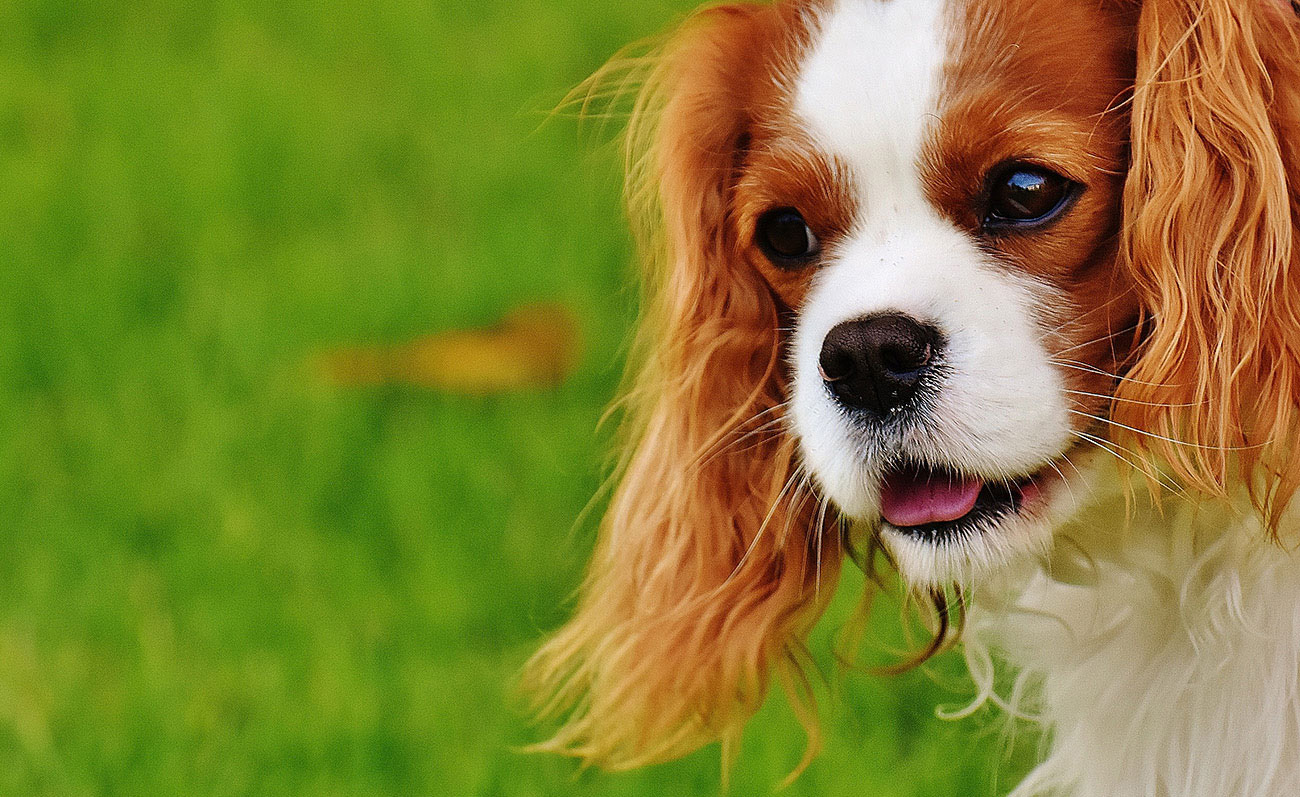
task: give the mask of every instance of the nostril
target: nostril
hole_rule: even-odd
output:
[[[917,371],[928,365],[933,356],[933,347],[931,342],[913,339],[907,341],[886,343],[881,347],[879,356],[881,364],[885,370],[895,374],[905,374]]]
[[[822,350],[819,360],[819,373],[823,381],[830,383],[843,381],[852,377],[855,372],[854,360],[851,354],[844,350],[827,347]]]

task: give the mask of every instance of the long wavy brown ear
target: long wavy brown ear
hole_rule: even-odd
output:
[[[780,31],[774,6],[720,7],[695,15],[668,45],[638,104],[629,138],[650,127],[652,143],[645,171],[663,238],[647,279],[650,294],[641,339],[644,356],[630,401],[631,452],[604,522],[575,617],[535,655],[525,675],[526,686],[542,696],[542,714],[566,719],[558,734],[537,749],[571,754],[606,768],[627,768],[677,757],[717,738],[732,738],[760,704],[775,670],[800,692],[802,639],[835,588],[841,542],[799,475],[793,442],[782,427],[783,365],[777,308],[765,283],[745,265],[728,217],[729,192],[747,140],[749,95],[771,37]]]
[[[1125,189],[1122,257],[1141,289],[1149,312],[1149,336],[1115,403],[1115,420],[1142,432],[1137,442],[1164,461],[1189,485],[1213,496],[1226,496],[1243,478],[1274,526],[1300,482],[1300,248],[1296,241],[1300,207],[1300,23],[1287,0],[1143,0],[1137,38],[1137,74],[1132,109],[1132,162]]]

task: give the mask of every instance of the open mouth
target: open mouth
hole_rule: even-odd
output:
[[[907,464],[887,472],[881,484],[881,514],[886,523],[902,534],[935,544],[972,535],[1019,511],[1040,492],[1039,474],[1012,480],[986,480],[978,476],[919,464]]]

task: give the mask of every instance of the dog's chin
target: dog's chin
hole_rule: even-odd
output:
[[[970,585],[1017,561],[1044,552],[1050,544],[1053,526],[1073,509],[1074,494],[1059,463],[1052,461],[1023,476],[1010,478],[965,472],[953,467],[908,464],[888,470],[880,479],[879,535],[905,580],[917,587],[942,587],[954,583]]]

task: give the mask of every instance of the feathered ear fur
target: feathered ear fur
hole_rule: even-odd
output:
[[[1137,75],[1132,107],[1132,161],[1124,195],[1123,259],[1144,296],[1149,313],[1148,335],[1135,366],[1120,386],[1114,412],[1117,421],[1145,433],[1135,441],[1169,465],[1189,485],[1216,497],[1228,496],[1231,484],[1246,482],[1257,505],[1274,524],[1300,484],[1300,250],[1296,238],[1300,207],[1300,23],[1284,0],[1144,0],[1137,37]]]
[[[805,693],[800,666],[802,639],[833,591],[841,555],[835,523],[811,496],[797,468],[795,447],[783,424],[784,377],[778,311],[768,287],[745,263],[729,217],[730,190],[747,141],[749,93],[758,79],[755,63],[781,28],[776,7],[739,5],[711,9],[696,15],[668,45],[638,102],[629,136],[634,143],[648,129],[651,149],[642,164],[653,221],[664,239],[650,257],[649,300],[642,331],[643,363],[630,400],[631,452],[606,516],[576,614],[533,659],[526,674],[526,686],[542,696],[542,714],[567,719],[560,731],[538,749],[567,753],[607,768],[628,768],[680,756],[711,740],[732,738],[763,700],[773,670],[797,693]],[[796,704],[815,738],[811,707],[796,693]]]

